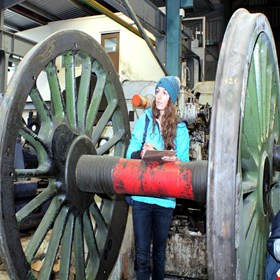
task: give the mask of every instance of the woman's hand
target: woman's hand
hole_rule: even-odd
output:
[[[146,151],[149,150],[155,150],[154,145],[150,143],[144,143],[142,150],[140,154],[141,158],[143,158],[145,154]]]
[[[154,150],[155,149],[153,144],[149,143],[144,143],[143,148],[143,150]]]

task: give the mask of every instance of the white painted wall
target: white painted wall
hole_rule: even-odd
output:
[[[160,77],[165,76],[156,60],[153,56],[145,41],[141,38],[111,19],[104,15],[98,15],[100,16],[85,17],[54,22],[52,22],[47,25],[17,33],[21,36],[32,40],[38,42],[43,40],[50,35],[58,31],[68,29],[77,29],[85,32],[92,36],[101,45],[101,33],[120,32],[120,68],[119,66],[120,81],[127,80],[152,80],[157,81]],[[120,13],[116,14],[116,15],[132,24],[131,20]]]

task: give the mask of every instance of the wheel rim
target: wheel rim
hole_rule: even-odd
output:
[[[279,210],[279,173],[273,168],[273,148],[275,144],[279,144],[279,76],[273,36],[268,22],[264,15],[258,14],[249,14],[245,9],[240,9],[233,16],[226,31],[220,56],[217,72],[212,115],[209,156],[207,207],[207,220],[208,232],[207,236],[208,264],[208,271],[210,279],[219,279],[224,276],[245,279],[264,279],[266,246],[272,216]]]
[[[1,142],[1,201],[1,254],[9,275],[14,279],[22,279],[37,278],[32,267],[39,257],[39,253],[44,243],[48,243],[40,273],[40,279],[49,279],[52,274],[54,264],[60,261],[59,279],[69,279],[73,270],[77,279],[107,279],[118,255],[125,228],[128,208],[122,197],[81,193],[78,189],[75,178],[75,165],[82,154],[110,154],[123,157],[127,146],[130,134],[126,105],[121,86],[111,62],[104,51],[94,39],[81,31],[69,30],[56,33],[32,49],[24,58],[13,77],[3,98],[1,109],[2,123],[0,128]],[[14,205],[14,182],[26,179],[43,181],[46,185],[38,195],[17,211]],[[21,139],[28,141],[36,152],[37,166],[16,170],[14,157],[17,136],[19,132]],[[26,248],[22,248],[18,229],[35,210],[47,203],[46,212]],[[40,124],[40,129],[37,135],[25,124],[21,124],[25,104],[32,99]],[[43,88],[50,96],[50,103],[44,102],[38,85],[43,81],[50,89]],[[104,138],[104,134],[108,139],[106,143],[100,145],[100,140]],[[111,129],[113,136],[106,136],[107,129]],[[65,66],[58,71],[57,63],[61,63]],[[81,68],[74,66],[81,62]]]

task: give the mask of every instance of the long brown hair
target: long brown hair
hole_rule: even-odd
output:
[[[176,134],[177,123],[175,107],[171,100],[172,99],[169,99],[163,115],[161,119],[161,132],[164,142],[165,149],[170,150],[170,149],[174,149],[174,141]],[[156,119],[159,118],[160,112],[156,107],[156,104],[155,99],[152,105],[153,119],[153,124],[155,127],[156,123]]]

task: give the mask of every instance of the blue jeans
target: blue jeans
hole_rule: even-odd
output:
[[[133,221],[135,241],[135,249],[136,255],[135,264],[135,268],[137,280],[149,280],[151,270],[150,263],[150,252],[151,242],[153,239],[152,267],[152,280],[160,280],[164,279],[166,245],[169,229],[172,219],[174,209],[162,207],[157,205],[138,202],[133,200],[132,208],[133,210]]]

